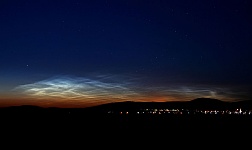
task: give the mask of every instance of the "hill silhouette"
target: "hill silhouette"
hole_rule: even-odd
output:
[[[234,110],[238,109],[247,110],[252,110],[252,101],[226,102],[216,99],[200,98],[189,101],[163,102],[133,102],[129,101],[123,102],[111,103],[85,108],[43,108],[35,106],[27,106],[29,105],[0,108],[1,128],[9,129],[12,126],[11,130],[25,130],[29,131],[34,128],[43,128],[47,130],[47,132],[52,132],[64,130],[64,132],[85,132],[85,129],[105,130],[136,129],[142,130],[149,129],[191,129],[225,128],[228,126],[234,129],[239,128],[251,128],[252,122],[252,115],[221,115],[223,114],[213,115],[195,114],[196,110]],[[169,109],[172,113],[174,108],[184,110],[178,112],[175,109],[175,116],[171,113],[165,113],[164,115],[160,115],[159,109],[162,110]],[[146,109],[154,112],[157,110],[156,114],[150,113],[142,114],[138,115],[136,112],[146,111]],[[189,114],[185,110],[189,110]],[[120,112],[124,113],[123,116]],[[124,112],[129,112],[128,114]]]
[[[113,137],[124,137],[124,135],[135,136],[146,133],[156,135],[179,135],[179,134],[187,136],[195,135],[196,132],[200,132],[204,136],[208,134],[219,134],[219,130],[223,133],[225,131],[230,132],[230,128],[232,131],[245,132],[251,131],[252,121],[252,115],[206,115],[189,113],[191,114],[169,114],[159,115],[159,113],[153,114],[142,114],[138,115],[136,112],[147,109],[149,110],[170,109],[206,109],[234,109],[243,107],[251,110],[251,101],[232,102],[226,102],[214,99],[199,98],[191,101],[163,102],[133,102],[129,101],[105,104],[86,108],[43,108],[29,105],[0,108],[0,127],[2,130],[2,135],[17,135],[21,136],[28,135],[33,138],[50,135],[52,139],[65,137],[66,135],[69,137],[81,137],[84,135],[94,136],[95,135],[109,135]],[[124,112],[123,115],[119,112]],[[125,112],[130,112],[127,115]]]
[[[133,101],[120,102],[104,104],[90,108],[90,110],[101,111],[107,111],[111,110],[118,111],[123,111],[130,110],[132,111],[147,108],[154,109],[158,109],[162,108],[162,109],[166,108],[173,109],[191,109],[212,110],[232,110],[237,109],[239,108],[248,110],[252,110],[252,101],[248,100],[244,101],[231,102],[227,102],[216,99],[208,98],[198,98],[190,101],[183,101],[163,102],[131,102]]]
[[[14,114],[19,115],[23,113],[27,113],[31,115],[33,114],[42,113],[50,113],[52,114],[57,112],[58,113],[68,114],[71,113],[77,114],[79,113],[83,115],[84,114],[99,114],[107,112],[112,110],[115,111],[134,111],[142,109],[190,109],[213,110],[228,110],[226,109],[232,110],[242,108],[240,109],[252,110],[252,100],[241,101],[233,102],[228,102],[210,98],[199,98],[189,101],[182,101],[160,102],[140,102],[128,101],[118,102],[103,104],[96,106],[89,107],[85,108],[60,108],[54,107],[44,108],[37,106],[30,105],[12,106],[8,107],[0,108],[0,111],[4,114]],[[4,113],[4,112],[8,112],[9,113]]]

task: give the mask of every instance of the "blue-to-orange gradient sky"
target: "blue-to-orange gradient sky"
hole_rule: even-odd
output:
[[[215,98],[226,101],[252,100],[251,88],[252,40],[252,4],[250,0],[134,0],[0,0],[0,106],[27,105],[36,105],[46,107],[84,107],[113,102],[128,101],[181,101],[190,100],[201,97]]]

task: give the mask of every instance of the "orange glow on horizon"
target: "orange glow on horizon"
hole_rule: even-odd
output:
[[[132,98],[127,100],[115,98],[97,99],[98,98],[86,99],[80,99],[58,98],[53,98],[47,99],[49,98],[43,98],[39,97],[39,98],[26,97],[22,97],[16,98],[18,97],[5,97],[0,99],[0,107],[16,106],[27,105],[32,105],[42,107],[51,107],[70,108],[82,108],[95,106],[108,103],[121,102],[127,101],[140,102],[159,102],[176,101],[176,98],[169,98],[162,96],[150,96],[146,97],[146,96]]]

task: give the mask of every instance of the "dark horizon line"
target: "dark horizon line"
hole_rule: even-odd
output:
[[[37,108],[41,108],[64,109],[77,109],[101,107],[101,106],[117,104],[128,103],[142,103],[149,104],[154,103],[152,104],[165,103],[171,103],[169,104],[176,103],[186,103],[203,101],[208,103],[215,102],[225,104],[230,104],[251,102],[252,104],[252,100],[248,100],[230,101],[224,101],[219,99],[213,98],[207,98],[201,97],[203,98],[197,98],[190,100],[184,100],[168,101],[159,102],[153,101],[136,101],[132,100],[117,102],[111,102],[100,104],[95,105],[91,106],[83,107],[67,107],[51,106],[47,107],[43,106],[28,104],[19,105],[5,106],[0,106],[0,110],[2,108],[11,108],[24,107]]]

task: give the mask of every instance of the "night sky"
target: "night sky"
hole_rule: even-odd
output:
[[[203,97],[229,101],[252,100],[252,61],[251,57],[252,51],[252,2],[248,0],[0,0],[0,106],[25,105],[36,105],[46,107],[84,107],[97,105],[105,103],[125,101],[185,101]]]

